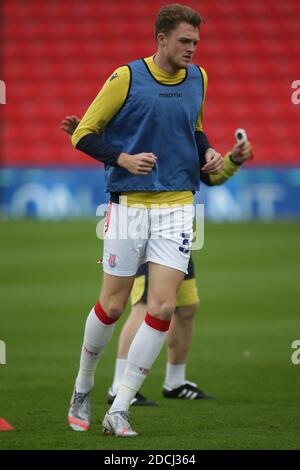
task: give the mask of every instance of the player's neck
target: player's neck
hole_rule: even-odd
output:
[[[153,58],[154,63],[162,70],[167,73],[171,75],[176,75],[181,69],[177,67],[173,64],[170,64],[168,60],[158,51],[157,51]]]

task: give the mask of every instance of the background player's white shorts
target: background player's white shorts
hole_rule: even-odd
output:
[[[118,276],[131,276],[135,275],[139,266],[143,263],[149,261],[174,268],[187,273],[193,230],[194,205],[189,205],[167,208],[151,209],[126,206],[110,202],[104,230],[104,245],[103,268],[106,273]]]

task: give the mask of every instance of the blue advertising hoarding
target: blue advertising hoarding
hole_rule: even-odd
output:
[[[96,215],[97,206],[108,201],[108,195],[104,191],[104,172],[102,168],[62,168],[46,167],[44,168],[4,168],[0,170],[0,213],[2,218],[17,218],[30,217],[40,219],[46,219],[59,220],[69,218],[79,218],[92,217]],[[226,184],[216,187],[207,187],[202,183],[200,192],[196,194],[196,202],[205,204],[205,217],[212,221],[223,221],[263,220],[262,221],[295,219],[300,218],[300,167],[281,168],[277,167],[261,167],[257,168],[243,168],[230,180]]]

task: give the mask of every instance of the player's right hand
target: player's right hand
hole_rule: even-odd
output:
[[[72,136],[80,121],[80,120],[77,116],[73,115],[71,116],[66,116],[61,123],[60,129],[64,130],[65,132],[71,136]]]
[[[232,149],[231,154],[231,159],[234,163],[241,164],[246,161],[253,158],[253,148],[250,142],[246,142],[236,143]]]
[[[224,161],[221,155],[217,151],[212,148],[208,148],[205,154],[205,156],[206,164],[201,168],[201,172],[214,175],[220,173],[223,169],[224,165]]]
[[[143,152],[135,155],[130,155],[125,153],[121,153],[118,158],[117,163],[119,166],[126,169],[131,173],[135,175],[147,175],[153,168],[157,159],[157,157],[152,153]]]

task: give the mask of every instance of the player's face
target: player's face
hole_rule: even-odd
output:
[[[187,68],[192,61],[197,45],[199,41],[199,29],[189,24],[185,23],[180,23],[177,28],[167,35],[164,36],[163,47],[165,57],[170,64],[174,69],[178,69]]]

